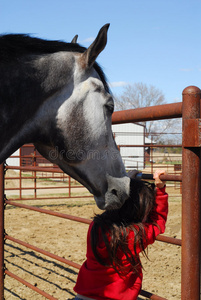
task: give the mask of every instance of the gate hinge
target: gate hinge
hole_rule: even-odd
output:
[[[183,147],[188,147],[186,148],[195,147],[201,147],[201,119],[184,119],[183,122]]]

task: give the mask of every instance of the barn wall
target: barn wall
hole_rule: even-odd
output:
[[[114,134],[115,140],[118,146],[125,145],[144,145],[144,127],[145,126],[132,123],[128,123],[126,124],[122,124],[112,125],[112,129]],[[128,169],[132,168],[143,169],[144,167],[144,147],[120,147],[120,152],[124,163],[127,170]]]
[[[12,156],[7,159],[6,162],[9,166],[20,166],[19,151],[19,149],[13,153]],[[19,157],[14,157],[17,156]]]

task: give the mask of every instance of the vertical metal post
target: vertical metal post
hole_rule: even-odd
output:
[[[19,173],[19,198],[21,201],[22,197],[22,171],[20,168]],[[21,167],[23,162],[22,157],[22,149],[20,148],[19,152],[20,150],[20,158],[19,156],[20,160],[20,167]]]
[[[143,168],[145,169],[146,160],[145,155],[145,147],[143,147],[143,157],[144,155],[143,164]],[[145,146],[145,127],[144,125],[143,134],[143,143]]]
[[[22,170],[18,171],[20,172],[19,175],[19,198],[21,201],[22,197]]]
[[[69,193],[69,199],[71,196],[71,178],[72,177],[68,176],[68,181],[69,185],[68,189]]]
[[[153,169],[153,149],[152,144],[153,146],[153,136],[151,136],[151,140],[150,153],[151,167],[151,174],[155,173],[154,172]]]
[[[201,92],[199,88],[192,86],[183,90],[183,105],[182,109],[183,123],[182,164],[182,272],[181,295],[181,300],[200,300],[200,231],[200,192],[201,180],[200,157],[201,135],[200,120],[200,104]]]
[[[37,182],[36,184],[37,180],[36,171],[34,171],[34,197],[36,200],[37,196]],[[34,148],[34,158],[33,165],[35,168],[37,164],[36,163],[36,148]]]
[[[3,300],[4,298],[4,164],[1,164],[0,167],[0,300]]]

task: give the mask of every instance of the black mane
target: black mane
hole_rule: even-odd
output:
[[[82,47],[78,44],[71,43],[67,43],[62,41],[52,41],[33,37],[23,34],[9,34],[7,35],[1,35],[0,38],[0,55],[5,57],[6,56],[11,59],[15,59],[20,57],[24,55],[35,54],[49,54],[54,53],[60,51],[70,51],[83,53],[86,49],[87,48]]]
[[[2,62],[4,63],[18,60],[24,56],[31,55],[38,55],[49,54],[61,51],[75,52],[82,53],[87,49],[76,43],[68,43],[61,41],[56,40],[54,41],[37,38],[24,34],[8,34],[6,35],[0,35],[0,63]],[[107,83],[105,75],[102,70],[100,66],[95,62],[94,67],[99,75],[105,87],[106,91],[110,92],[109,87]]]

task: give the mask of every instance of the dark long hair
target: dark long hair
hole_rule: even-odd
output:
[[[155,199],[154,184],[134,179],[131,179],[131,184],[130,186],[131,190],[129,199],[127,199],[123,206],[119,209],[104,212],[104,213],[95,216],[93,225],[91,231],[91,246],[95,257],[99,263],[105,266],[112,266],[119,275],[123,276],[132,271],[136,273],[141,265],[139,257],[137,253],[137,244],[142,253],[147,257],[147,254],[145,250],[144,241],[146,240],[144,223],[152,222],[149,217],[155,203]],[[107,258],[101,256],[97,249],[101,237],[105,244],[108,254]],[[128,242],[128,236],[131,230],[134,232],[133,247],[134,253],[129,249]],[[126,264],[118,254],[123,252],[126,258]]]

